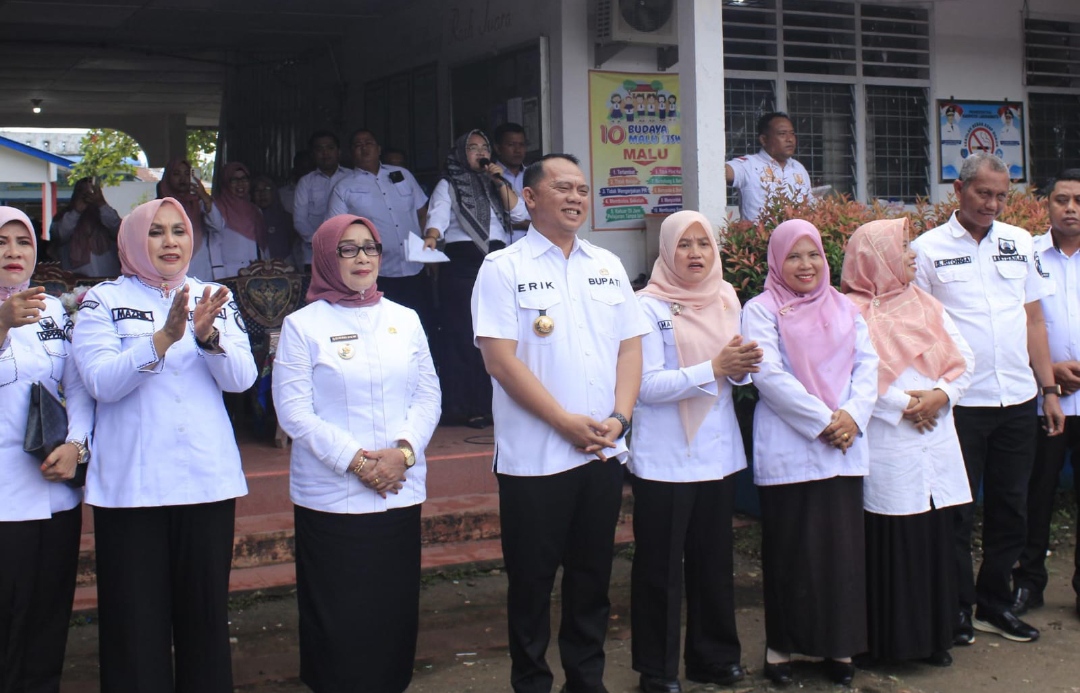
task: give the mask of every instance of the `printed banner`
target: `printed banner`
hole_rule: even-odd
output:
[[[669,73],[637,73],[589,71],[590,114],[590,145],[593,201],[592,208],[594,230],[644,229],[646,214],[669,214],[682,209],[681,129],[681,110],[678,75]]]
[[[1026,179],[1023,113],[1023,104],[1006,102],[938,100],[940,169],[940,182],[949,182],[958,178],[964,160],[973,152],[988,152],[1001,158],[1008,167],[1010,179],[1021,181]]]

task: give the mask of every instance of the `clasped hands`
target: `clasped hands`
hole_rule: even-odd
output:
[[[610,417],[602,421],[597,421],[587,415],[565,412],[556,426],[557,430],[563,438],[572,444],[578,452],[595,455],[597,459],[604,461],[608,459],[603,450],[607,448],[614,448],[622,432],[622,425],[617,419]]]
[[[911,397],[908,406],[903,413],[903,418],[911,423],[922,435],[932,430],[937,426],[937,418],[942,408],[948,405],[949,399],[945,392],[939,389],[932,390],[910,390],[904,392]]]
[[[823,430],[820,436],[825,442],[837,448],[846,456],[846,450],[853,445],[859,432],[858,426],[848,412],[842,409],[838,409],[832,413],[829,425]]]
[[[381,497],[386,498],[387,492],[397,494],[405,483],[406,463],[404,451],[397,447],[391,447],[373,451],[361,450],[357,451],[349,466],[349,470],[367,487],[378,493]]]

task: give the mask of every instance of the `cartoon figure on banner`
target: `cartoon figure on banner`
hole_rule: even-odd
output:
[[[1014,106],[1007,104],[998,109],[998,114],[1003,124],[998,133],[998,140],[999,148],[995,153],[1004,161],[1009,168],[1009,174],[1011,178],[1018,178],[1022,176],[1023,168],[1023,155],[1021,135],[1018,126],[1019,114],[1018,109]]]
[[[639,119],[644,119],[646,114],[645,103],[645,99],[644,94],[639,93],[634,96],[636,108],[636,114]]]
[[[646,95],[646,101],[647,115],[650,120],[655,120],[656,117],[657,101],[656,95],[654,93]]]
[[[668,118],[674,119],[677,117],[676,96],[672,94],[668,96]]]
[[[627,123],[634,123],[635,111],[634,102],[632,98],[628,96],[623,102],[623,107],[625,115],[625,119]]]
[[[610,102],[610,112],[609,119],[615,121],[620,121],[623,117],[623,113],[622,96],[617,93],[611,95]]]
[[[958,177],[963,158],[963,143],[961,131],[957,119],[963,115],[963,108],[957,104],[949,103],[944,105],[942,112],[941,133],[942,177],[946,179],[954,179]]]
[[[660,94],[658,98],[659,103],[658,106],[658,117],[661,122],[665,121],[667,116],[667,98],[665,94]]]

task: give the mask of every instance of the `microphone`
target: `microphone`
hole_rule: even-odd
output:
[[[509,181],[507,181],[501,174],[490,174],[492,178],[497,180],[507,187],[512,187]],[[481,168],[486,169],[492,163],[490,159],[483,157],[477,160],[477,162]]]

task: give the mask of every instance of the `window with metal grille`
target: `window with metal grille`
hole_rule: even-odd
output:
[[[854,194],[855,166],[854,110],[855,104],[852,85],[832,84],[788,82],[788,110],[798,135],[797,159],[808,169],[813,186],[830,185],[837,193]]]
[[[725,0],[723,8],[723,34],[725,69],[730,70],[761,71],[775,71],[777,67],[777,33],[775,0]]]
[[[928,80],[930,59],[929,14],[927,9],[881,5],[860,4],[861,50],[861,66],[863,76]]]
[[[834,2],[818,0],[784,0],[782,10],[784,71],[788,72],[854,76],[856,72],[856,33],[855,4],[850,2]]]
[[[1080,94],[1028,93],[1031,171],[1030,180],[1038,186],[1065,168],[1080,167]]]
[[[761,115],[775,110],[775,95],[774,82],[767,80],[725,79],[725,132],[727,159],[755,153],[761,148],[757,138],[757,122]],[[740,202],[738,191],[733,187],[727,186],[727,205],[738,206]]]
[[[866,126],[867,192],[869,198],[913,204],[918,196],[926,197],[929,193],[929,168],[928,97],[925,89],[913,87],[892,87],[866,86],[867,122]]]
[[[1024,24],[1025,66],[1027,85],[1066,88],[1080,88],[1080,22],[1057,21],[1025,17]]]

